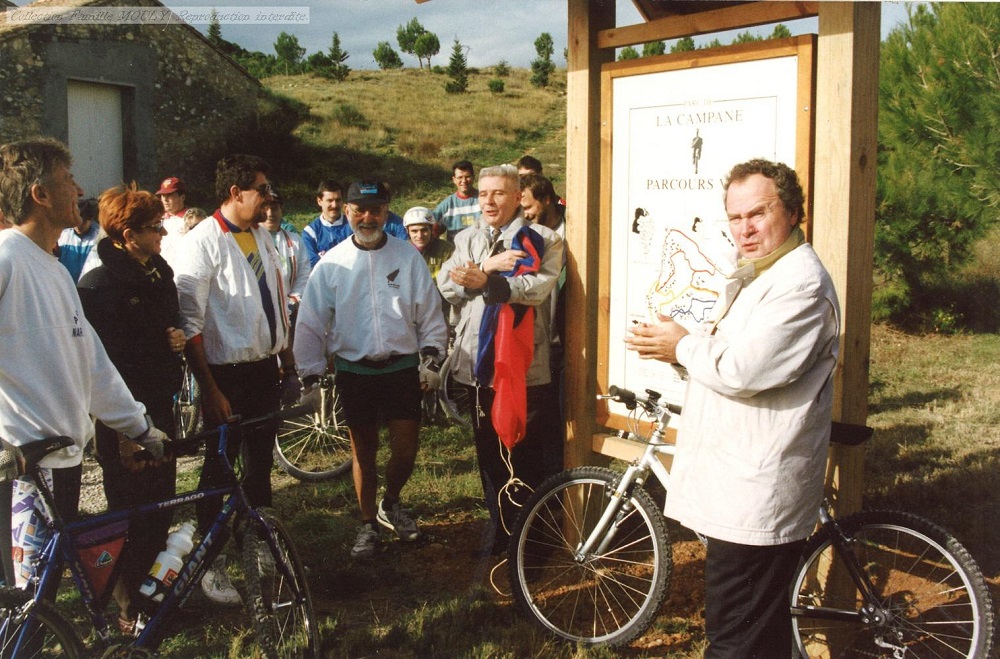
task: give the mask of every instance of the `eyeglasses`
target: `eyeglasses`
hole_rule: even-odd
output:
[[[139,227],[139,231],[150,230],[158,233],[164,230],[165,226],[163,221],[158,222],[158,223],[150,225],[144,225]]]
[[[268,197],[273,196],[273,189],[270,183],[265,183],[257,186],[253,188],[260,196],[264,198]]]

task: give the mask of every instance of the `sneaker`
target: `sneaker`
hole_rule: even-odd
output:
[[[363,558],[373,555],[379,542],[379,534],[377,529],[368,524],[363,524],[359,527],[356,540],[351,552],[351,556],[355,558]]]
[[[207,598],[214,603],[226,606],[239,606],[242,602],[241,596],[232,584],[225,569],[226,556],[219,556],[204,574],[201,581],[202,590]]]
[[[392,505],[389,510],[384,509],[384,500],[379,503],[377,515],[377,520],[379,524],[395,532],[399,538],[405,541],[413,541],[419,538],[420,534],[416,524],[402,508],[398,502]]]

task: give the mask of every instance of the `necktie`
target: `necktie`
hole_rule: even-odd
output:
[[[496,244],[499,239],[500,234],[500,230],[494,227],[490,229],[490,251],[492,252]]]

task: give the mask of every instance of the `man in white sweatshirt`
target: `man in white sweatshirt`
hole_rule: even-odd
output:
[[[64,520],[77,515],[84,448],[94,435],[92,416],[144,446],[157,457],[162,457],[165,435],[151,424],[141,403],[135,401],[86,318],[72,277],[51,252],[61,232],[82,223],[76,200],[84,194],[70,172],[71,156],[65,145],[52,139],[35,139],[0,145],[0,211],[15,224],[14,229],[0,233],[0,396],[0,437],[8,444],[19,447],[55,436],[66,436],[75,441],[72,445],[47,455],[40,464],[50,471],[55,503]],[[10,483],[0,486],[1,528],[10,528]],[[0,549],[10,541],[10,533],[0,533]],[[4,562],[12,555],[6,550]]]

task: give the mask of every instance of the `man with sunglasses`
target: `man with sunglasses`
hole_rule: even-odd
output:
[[[384,183],[376,180],[364,180],[351,184],[347,197],[347,217],[354,234],[322,257],[313,270],[300,303],[294,350],[304,386],[303,403],[311,403],[318,379],[326,370],[328,356],[333,357],[338,390],[352,441],[354,483],[361,513],[361,525],[351,553],[354,558],[371,556],[379,544],[378,525],[391,529],[401,540],[415,541],[420,535],[416,524],[400,506],[400,493],[409,478],[415,464],[423,392],[436,388],[439,381],[434,365],[444,353],[447,337],[440,297],[422,257],[410,244],[386,234],[390,193]],[[385,419],[391,436],[391,453],[386,469],[384,498],[376,505],[378,484],[376,455],[378,447],[378,423]]]
[[[236,155],[225,157],[217,163],[215,190],[221,207],[188,233],[175,273],[183,328],[187,338],[186,357],[201,388],[205,425],[219,425],[235,413],[249,419],[273,412],[280,407],[278,354],[286,346],[288,323],[279,257],[267,230],[256,226],[264,205],[272,196],[267,163],[256,156]],[[245,478],[243,485],[252,506],[271,506],[272,449],[277,428],[275,422],[244,433],[226,447],[230,460],[236,457],[243,443]],[[239,595],[229,582],[219,560],[202,580],[203,589],[211,601],[229,605],[240,604]],[[216,444],[208,440],[204,466],[199,487],[211,487],[223,484]],[[217,498],[199,503],[197,511],[200,529],[204,534],[222,503]]]

